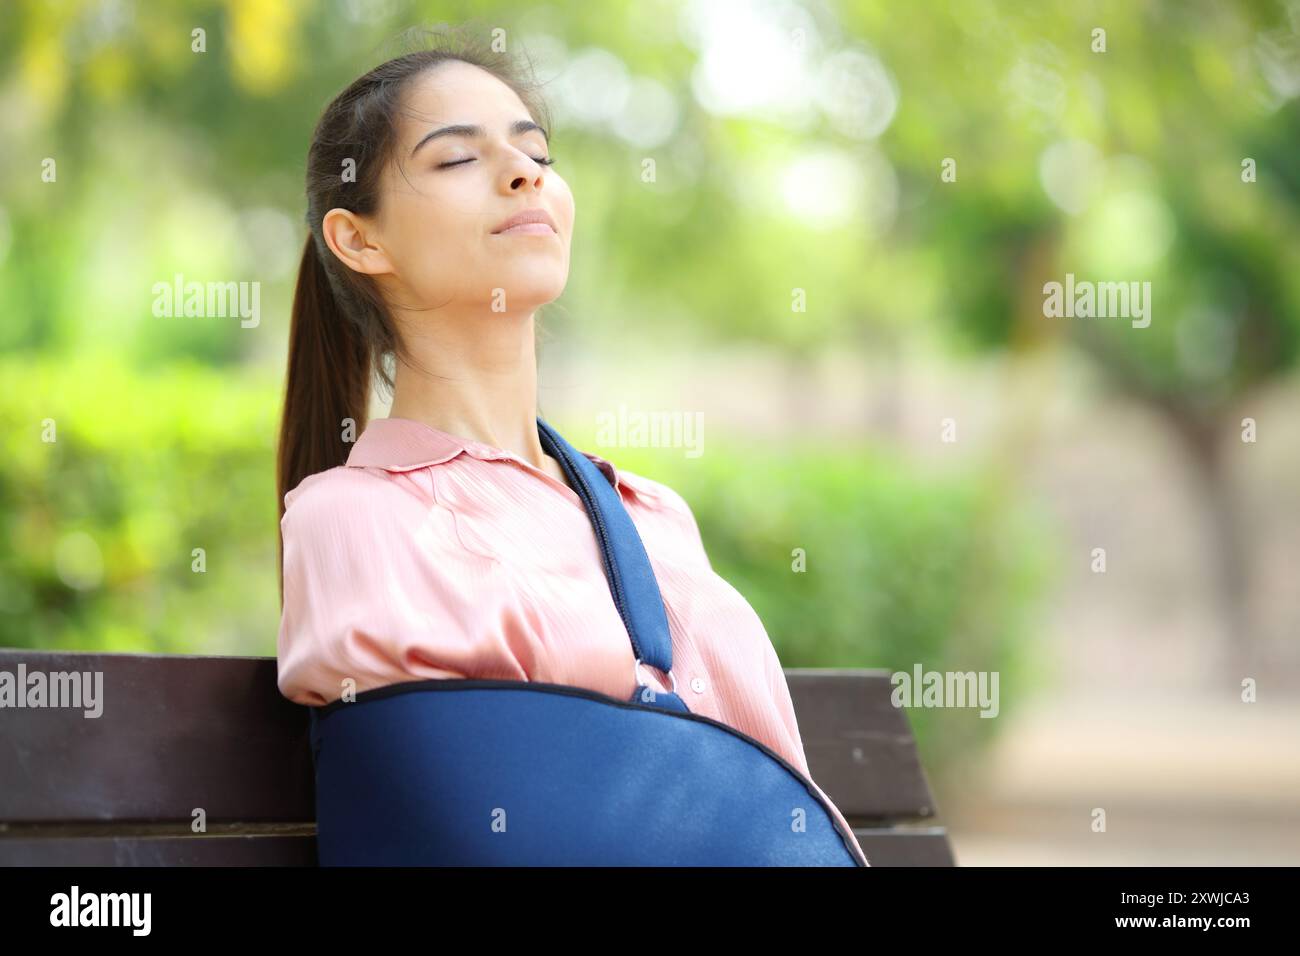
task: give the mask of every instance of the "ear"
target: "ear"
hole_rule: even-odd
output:
[[[322,221],[322,230],[325,241],[335,256],[354,271],[369,275],[392,273],[392,265],[384,251],[374,240],[372,224],[351,211],[335,207],[325,214]]]

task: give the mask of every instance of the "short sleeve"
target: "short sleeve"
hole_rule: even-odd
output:
[[[502,596],[496,561],[461,547],[451,514],[436,503],[427,503],[383,474],[342,466],[309,478],[286,496],[286,510],[282,520],[284,601],[277,644],[279,690],[290,700],[313,707],[339,699],[348,688],[357,692],[406,680],[446,677],[525,678],[509,648],[508,616],[497,606]]]

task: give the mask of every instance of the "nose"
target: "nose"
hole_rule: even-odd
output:
[[[508,152],[508,157],[504,165],[501,181],[506,194],[522,190],[540,190],[544,180],[544,169],[530,156],[518,149],[512,148]]]

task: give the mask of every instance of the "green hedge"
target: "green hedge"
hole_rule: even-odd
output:
[[[5,386],[0,402],[0,436],[5,460],[0,470],[0,641],[9,647],[173,653],[274,654],[278,615],[273,445],[279,396],[278,381],[252,381],[236,372],[182,364],[139,372],[108,356],[69,359],[9,357],[0,366]],[[192,571],[196,548],[203,548],[206,571]],[[47,443],[46,421],[53,421],[55,441]]]

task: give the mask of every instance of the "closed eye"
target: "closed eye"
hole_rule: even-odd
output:
[[[438,164],[438,168],[447,168],[462,165],[474,161],[475,157],[470,157],[465,159],[457,161],[452,161]],[[529,157],[539,164],[548,166],[555,164],[555,159],[550,157],[539,158],[535,157]]]

